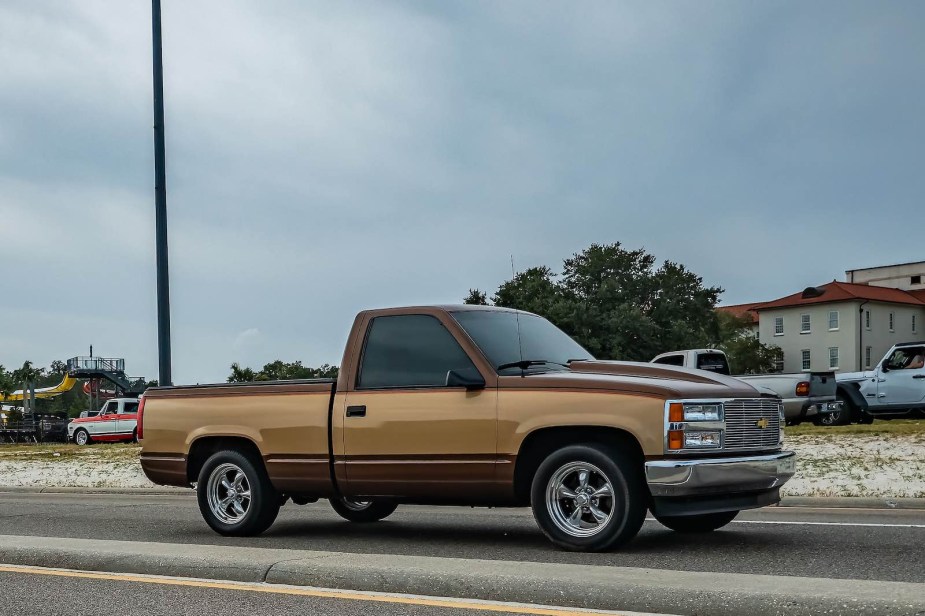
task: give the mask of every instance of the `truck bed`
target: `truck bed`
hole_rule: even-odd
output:
[[[332,379],[300,380],[150,388],[146,391],[143,415],[143,468],[153,482],[187,486],[196,479],[177,475],[179,467],[186,468],[186,460],[205,444],[196,442],[203,438],[215,439],[230,434],[250,440],[262,454],[270,478],[277,490],[298,492],[304,490],[327,491],[330,487],[329,418],[335,383]]]

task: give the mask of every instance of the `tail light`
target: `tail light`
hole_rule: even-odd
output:
[[[143,439],[143,417],[145,402],[145,397],[141,396],[139,399],[139,406],[137,412],[137,423],[136,427],[137,433],[137,439],[139,440]]]
[[[796,396],[808,396],[810,392],[810,383],[807,381],[802,381],[797,384],[795,392]]]

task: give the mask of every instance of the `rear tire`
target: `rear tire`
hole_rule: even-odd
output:
[[[718,529],[728,524],[738,515],[739,511],[731,511],[729,512],[724,512],[687,516],[654,516],[658,521],[668,528],[676,532],[688,534],[707,533]]]
[[[271,484],[263,464],[238,451],[229,450],[215,453],[204,464],[198,478],[197,494],[200,511],[207,524],[217,533],[227,536],[251,536],[258,535],[268,529],[276,519],[282,502],[280,495]]]
[[[838,426],[850,424],[857,413],[856,407],[850,399],[842,393],[837,393],[837,399],[841,404],[840,410],[820,416],[816,425],[823,426]]]
[[[379,521],[391,515],[397,508],[397,504],[389,501],[375,500],[365,501],[343,497],[336,497],[328,500],[332,507],[342,518],[355,523],[370,523]]]
[[[553,452],[541,463],[534,476],[531,489],[531,502],[534,516],[541,530],[556,545],[569,551],[601,551],[615,548],[628,542],[637,534],[643,523],[647,506],[648,492],[642,477],[641,463],[624,452],[609,446],[594,444],[568,446]]]

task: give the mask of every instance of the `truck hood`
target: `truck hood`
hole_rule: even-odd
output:
[[[869,379],[875,376],[874,372],[870,371],[866,371],[862,372],[840,373],[836,373],[836,382],[838,383],[857,382]]]
[[[504,386],[538,388],[560,388],[620,391],[630,393],[654,395],[667,399],[686,398],[698,399],[715,398],[749,398],[760,397],[761,393],[754,387],[735,378],[707,371],[649,363],[613,361],[572,361],[567,371],[532,374],[525,377],[504,377]]]

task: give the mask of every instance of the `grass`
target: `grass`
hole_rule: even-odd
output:
[[[136,461],[141,447],[135,444],[106,443],[83,446],[71,444],[8,444],[0,445],[0,465],[4,461],[46,461],[76,459],[91,461],[109,461],[113,462],[128,461]]]
[[[835,437],[843,435],[886,436],[894,435],[917,436],[925,436],[925,420],[918,419],[916,420],[875,420],[873,424],[866,425],[858,424],[853,424],[845,426],[816,426],[806,421],[798,426],[785,427],[785,436],[820,436]]]

